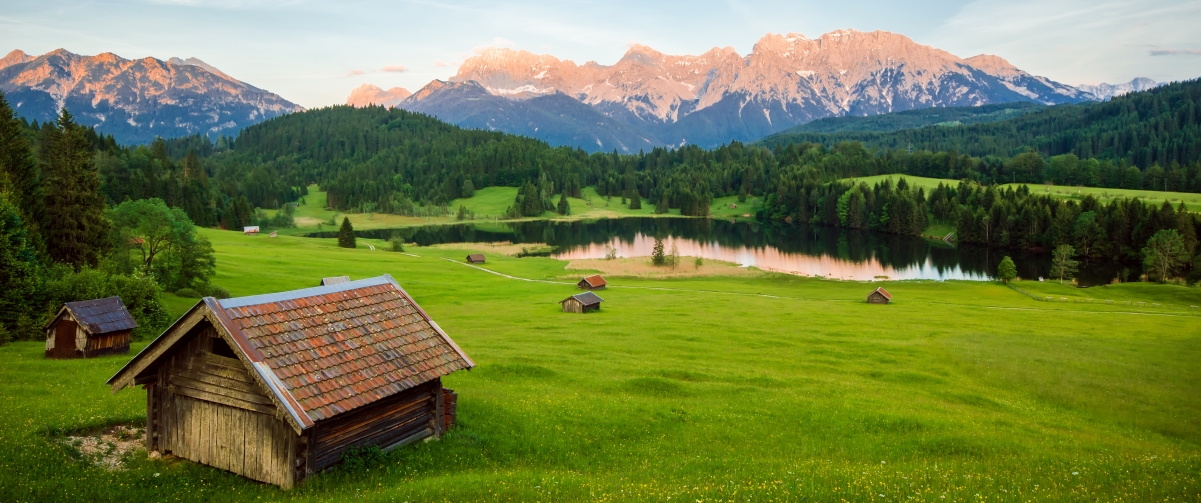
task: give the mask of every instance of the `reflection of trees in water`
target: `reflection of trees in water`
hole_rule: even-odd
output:
[[[899,270],[928,265],[943,276],[958,270],[971,275],[993,277],[1002,257],[1007,254],[1013,257],[1021,277],[1029,279],[1049,276],[1049,256],[994,250],[972,245],[953,246],[916,237],[777,222],[735,222],[713,219],[649,218],[623,218],[592,221],[554,222],[536,221],[501,224],[468,224],[357,231],[356,236],[371,239],[386,239],[396,236],[423,246],[442,243],[481,242],[546,243],[562,251],[578,247],[609,244],[613,240],[632,245],[638,235],[669,237],[716,244],[722,247],[760,250],[772,247],[784,253],[831,257],[855,263],[863,263],[873,259],[886,267]],[[1095,263],[1082,268],[1080,275],[1084,284],[1105,283],[1115,275],[1115,266]],[[334,232],[309,234],[309,237],[334,237]]]

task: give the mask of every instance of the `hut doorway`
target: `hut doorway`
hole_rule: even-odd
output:
[[[59,357],[68,358],[75,357],[77,324],[74,320],[64,320],[56,325],[55,331],[54,353]]]

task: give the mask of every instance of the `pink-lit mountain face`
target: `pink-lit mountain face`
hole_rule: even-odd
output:
[[[395,107],[402,101],[413,94],[404,88],[395,87],[385,90],[377,86],[370,84],[364,84],[353,90],[347,100],[346,104],[355,107],[364,107],[374,105],[386,107]]]
[[[304,109],[278,96],[235,79],[195,58],[162,60],[151,58],[128,60],[110,53],[83,57],[60,49],[40,56],[30,56],[18,50],[10,52],[0,63],[0,88],[17,114],[30,120],[53,121],[61,108],[66,107],[81,124],[96,127],[99,132],[113,135],[121,143],[146,143],[159,136],[166,138],[198,134],[234,134],[243,127],[283,114]]]
[[[715,48],[698,56],[668,56],[645,46],[635,45],[616,63],[608,67],[591,61],[580,66],[571,61],[509,49],[490,49],[466,61],[450,82],[477,83],[491,96],[515,103],[559,94],[570,97],[594,111],[596,116],[580,113],[566,118],[522,125],[522,135],[565,127],[564,121],[581,122],[595,134],[577,145],[590,150],[634,151],[651,146],[696,144],[708,147],[735,140],[748,141],[819,118],[850,115],[865,116],[928,107],[971,106],[1020,101],[1056,104],[1094,99],[1090,93],[1023,72],[997,56],[983,55],[964,59],[893,33],[840,30],[812,39],[796,33],[765,35],[745,57],[730,48]],[[467,88],[436,83],[401,103],[401,107],[442,116],[473,117],[474,126],[516,122],[505,114],[523,107],[502,107],[491,101],[448,99],[446,93],[464,92]],[[621,126],[634,132],[627,142],[606,143],[600,130]],[[460,108],[478,106],[498,110],[487,118],[467,110],[444,108],[451,103]]]

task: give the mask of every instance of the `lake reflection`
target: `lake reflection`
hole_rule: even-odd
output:
[[[555,248],[554,257],[565,259],[604,258],[608,247],[613,247],[621,257],[650,257],[656,236],[663,237],[667,252],[674,243],[682,256],[695,256],[785,273],[857,280],[877,279],[990,280],[1003,255],[1012,255],[1022,278],[1048,276],[1049,259],[1044,255],[1028,255],[1013,251],[1000,251],[964,245],[956,246],[914,237],[781,223],[756,223],[706,219],[652,218],[624,218],[592,221],[558,222],[539,221],[512,223],[481,222],[453,225],[359,231],[354,234],[365,238],[386,239],[395,236],[422,246],[442,243],[479,242],[545,243]],[[1106,270],[1097,277],[1102,283],[1114,275]],[[314,237],[335,237],[335,232],[310,234]]]
[[[681,256],[692,257],[735,263],[745,267],[755,267],[764,270],[806,276],[818,276],[851,280],[897,279],[938,279],[988,280],[993,278],[981,271],[966,271],[957,265],[951,266],[936,266],[929,256],[915,263],[899,266],[883,263],[872,254],[862,260],[854,261],[831,255],[810,255],[798,252],[785,252],[773,246],[750,247],[746,246],[728,246],[715,241],[705,241],[673,236],[664,238],[664,246],[668,253],[674,245]],[[652,254],[655,241],[654,236],[638,234],[631,241],[616,237],[606,243],[578,245],[554,254],[555,258],[567,260],[604,258],[611,247],[619,257],[648,257]]]

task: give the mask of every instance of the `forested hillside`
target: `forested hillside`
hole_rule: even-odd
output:
[[[810,142],[832,145],[845,141],[861,141],[873,149],[952,151],[979,157],[987,156],[1010,157],[1030,148],[1044,156],[1073,154],[1080,158],[1095,158],[1127,163],[1145,169],[1155,165],[1168,169],[1174,164],[1186,165],[1201,160],[1201,79],[1167,84],[1151,90],[1126,94],[1106,102],[1055,106],[1004,121],[956,127],[926,127],[882,133],[870,132],[821,133],[817,132],[782,133],[766,137],[761,142],[770,147],[791,143]]]
[[[931,107],[877,115],[828,117],[790,128],[774,136],[801,133],[878,132],[886,132],[934,125],[947,126],[992,122],[1009,119],[1046,108],[1039,103],[1027,102],[1015,102],[990,105],[962,107]]]

